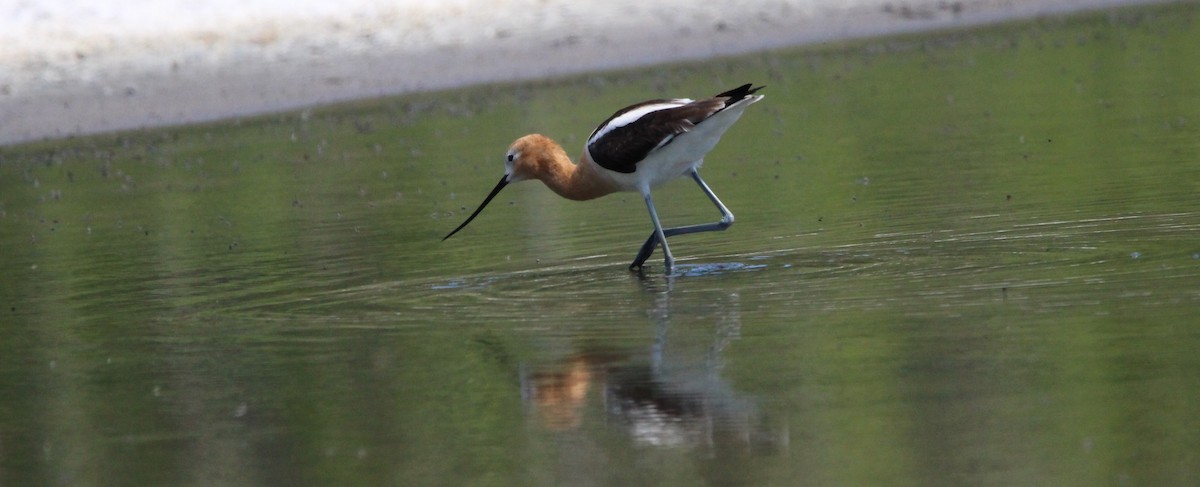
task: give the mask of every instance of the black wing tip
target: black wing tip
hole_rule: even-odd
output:
[[[729,98],[726,104],[732,104],[751,95],[764,88],[764,86],[753,87],[753,83],[747,83],[731,90],[716,95],[716,97],[725,97]]]

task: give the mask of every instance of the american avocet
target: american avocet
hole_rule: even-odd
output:
[[[698,169],[707,153],[712,150],[726,130],[735,123],[747,107],[763,98],[750,83],[706,99],[656,99],[629,106],[617,112],[598,126],[588,139],[578,164],[573,164],[561,146],[549,138],[539,134],[526,135],[513,142],[507,151],[504,175],[476,210],[459,226],[443,238],[443,242],[470,223],[507,184],[536,178],[560,196],[574,200],[588,200],[619,191],[636,191],[641,193],[648,208],[654,230],[628,268],[639,271],[658,244],[662,244],[666,269],[670,274],[674,260],[665,239],[671,236],[701,232],[726,230],[735,218],[699,175]],[[689,174],[722,214],[719,222],[663,229],[651,196],[651,189],[671,180]]]

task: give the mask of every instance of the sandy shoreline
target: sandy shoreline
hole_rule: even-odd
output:
[[[555,0],[461,0],[436,4],[358,0],[338,12],[261,10],[228,18],[223,0],[211,0],[214,8],[197,13],[166,10],[157,14],[175,23],[153,20],[147,25],[119,16],[88,30],[98,19],[72,13],[36,11],[25,4],[0,5],[0,14],[15,13],[0,27],[0,144],[252,115],[342,101],[500,81],[530,80],[585,72],[728,55],[772,48],[912,31],[969,26],[1013,19],[1140,3],[1163,3],[1150,0],[1063,0],[1049,6],[1038,0],[803,0],[723,2],[718,8],[679,0],[652,3],[623,0],[596,5]]]

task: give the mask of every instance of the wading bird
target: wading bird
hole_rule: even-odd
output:
[[[700,232],[725,230],[733,223],[734,217],[700,176],[698,170],[706,154],[712,150],[726,130],[735,123],[747,107],[763,98],[750,83],[706,99],[656,99],[635,104],[618,111],[598,126],[588,139],[579,162],[574,164],[559,144],[540,134],[525,135],[513,142],[506,153],[504,175],[476,210],[460,225],[442,239],[446,240],[470,223],[507,184],[536,178],[560,196],[574,200],[588,200],[619,191],[635,191],[641,193],[648,209],[654,230],[629,266],[630,270],[640,270],[657,245],[662,244],[666,270],[669,275],[675,262],[667,243],[667,237]],[[650,193],[653,188],[684,175],[690,175],[722,214],[718,222],[663,229]]]

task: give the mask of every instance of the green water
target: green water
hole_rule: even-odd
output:
[[[1193,485],[1200,482],[1200,138],[1200,6],[1184,5],[1132,9],[965,31],[846,43],[534,84],[506,85],[382,100],[241,121],[0,148],[0,485]],[[620,194],[585,203],[563,201],[535,182],[511,186],[464,232],[441,242],[497,181],[508,142],[525,132],[545,132],[576,153],[593,127],[615,109],[646,97],[707,95],[747,82],[766,84],[764,94],[709,157],[702,174],[738,217],[730,231],[673,238],[680,275],[665,277],[657,254],[641,277],[624,269],[651,228],[639,195]],[[661,217],[668,226],[713,221],[719,216],[695,186],[684,179],[655,193]]]

